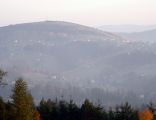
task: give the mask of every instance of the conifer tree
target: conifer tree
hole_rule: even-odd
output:
[[[4,71],[0,69],[0,86],[5,85],[4,81],[3,80],[4,76],[8,73],[6,72],[4,72]]]
[[[16,112],[16,120],[33,120],[34,109],[33,104],[33,99],[31,94],[28,90],[26,82],[21,78],[17,80],[13,89],[13,93],[12,97],[14,106],[15,104]]]
[[[5,120],[5,104],[2,98],[0,96],[0,120]]]

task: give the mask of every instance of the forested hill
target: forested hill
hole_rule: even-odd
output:
[[[75,101],[82,102],[86,98],[95,101],[99,99],[103,102],[104,100],[106,104],[120,103],[123,101],[130,101],[134,103],[154,99],[156,88],[155,90],[156,68],[156,56],[155,52],[156,48],[155,44],[148,44],[137,42],[133,42],[126,40],[119,36],[111,33],[105,32],[89,27],[67,22],[55,21],[46,21],[42,22],[29,23],[0,27],[0,67],[8,72],[8,81],[9,85],[3,89],[3,96],[7,96],[10,91],[9,87],[17,77],[23,77],[28,83],[36,100],[37,99],[42,97],[49,98],[54,98],[64,96],[68,99],[72,96]]]

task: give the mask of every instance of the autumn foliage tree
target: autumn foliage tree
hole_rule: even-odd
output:
[[[40,117],[40,113],[36,110],[34,111],[33,120],[41,120]]]
[[[145,109],[145,110],[139,113],[139,120],[153,120],[154,116],[152,112],[153,111],[148,110],[150,109]]]

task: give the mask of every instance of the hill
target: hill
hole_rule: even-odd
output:
[[[155,85],[156,72],[156,56],[155,51],[156,47],[155,44],[148,45],[148,44],[137,42],[131,43],[119,36],[111,33],[105,32],[89,27],[67,22],[57,21],[47,21],[43,22],[29,23],[0,27],[0,60],[1,58],[0,66],[9,73],[7,77],[9,85],[3,90],[3,96],[7,96],[11,87],[15,78],[22,77],[27,80],[36,100],[41,97],[50,98],[48,97],[54,98],[56,97],[61,99],[63,94],[65,100],[71,98],[80,103],[87,97],[95,102],[99,99],[102,103],[113,104],[121,103],[121,101],[129,101],[136,104],[140,100],[147,100],[155,99],[154,95],[155,87],[150,87]]]
[[[107,31],[115,33],[128,33],[141,32],[150,30],[155,29],[156,29],[156,25],[104,25],[97,28],[101,29],[99,30]]]
[[[156,41],[156,29],[152,29],[154,30],[143,31],[143,32],[129,33],[121,33],[120,35],[129,40],[132,41],[144,42],[155,43]]]

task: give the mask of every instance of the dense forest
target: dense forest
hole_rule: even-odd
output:
[[[115,107],[111,107],[107,109],[100,105],[100,103],[94,104],[89,100],[85,99],[82,105],[79,105],[75,103],[72,99],[69,101],[64,100],[62,95],[62,100],[57,100],[57,97],[54,101],[50,99],[46,100],[43,98],[38,105],[35,105],[33,98],[30,91],[29,90],[26,82],[21,78],[19,78],[15,83],[13,88],[12,89],[12,94],[9,100],[7,101],[2,98],[0,98],[0,120],[154,120],[154,114],[155,112],[154,105],[151,103],[143,108],[137,108],[133,107],[127,102],[124,103],[120,105],[116,105]],[[0,71],[0,85],[1,87],[7,85],[3,79],[3,78],[7,73],[1,70]]]

